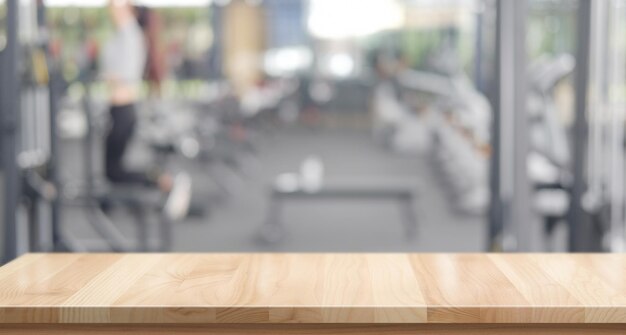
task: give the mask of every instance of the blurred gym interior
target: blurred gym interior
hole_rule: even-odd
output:
[[[462,252],[573,251],[624,252],[626,247],[625,212],[626,1],[556,0],[140,0],[129,2],[134,14],[132,25],[141,29],[144,54],[132,56],[147,60],[138,93],[136,126],[123,157],[124,167],[167,176],[167,187],[115,181],[107,169],[112,122],[109,104],[115,93],[107,78],[107,43],[121,36],[113,12],[127,0],[0,0],[0,116],[1,204],[0,254],[4,262],[28,252],[278,252]],[[132,62],[123,49],[114,49],[112,56],[122,68]]]

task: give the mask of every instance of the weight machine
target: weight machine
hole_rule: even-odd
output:
[[[19,1],[15,0],[5,1],[6,43],[0,53],[0,121],[2,141],[2,172],[4,181],[3,214],[3,261],[9,261],[26,252],[75,251],[140,251],[167,250],[171,247],[172,224],[185,216],[189,205],[189,192],[191,183],[186,175],[176,176],[174,189],[167,198],[147,205],[143,196],[124,190],[101,192],[91,181],[81,200],[88,204],[89,221],[105,243],[102,249],[63,232],[60,222],[62,208],[68,204],[66,185],[62,185],[59,179],[59,145],[55,121],[63,92],[62,80],[56,63],[48,57],[48,36],[45,7],[42,0]],[[104,199],[131,208],[137,221],[139,236],[136,242],[130,241],[109,221],[98,205]],[[148,237],[148,227],[143,211],[157,208],[161,213],[159,245],[155,245]],[[84,105],[89,110],[89,100]]]
[[[87,222],[100,237],[96,240],[79,239],[68,232],[63,233],[63,240],[69,250],[81,252],[100,251],[130,252],[170,251],[172,246],[174,229],[173,225],[186,217],[190,204],[191,180],[184,172],[176,176],[173,189],[166,197],[156,190],[150,190],[140,186],[130,185],[114,185],[106,182],[102,176],[96,173],[94,152],[101,129],[97,127],[96,110],[91,93],[91,74],[86,74],[87,80],[83,82],[84,90],[82,105],[87,124],[86,136],[83,142],[83,165],[85,177],[84,183],[63,185],[63,203],[68,206],[73,205],[81,207],[87,215]],[[128,210],[132,217],[136,232],[136,238],[128,238],[109,217],[109,210],[117,207]],[[157,216],[156,233],[150,218],[151,214]]]
[[[47,54],[48,34],[45,21],[45,9],[42,1],[17,1],[7,0],[6,5],[6,44],[2,54],[2,82],[0,88],[2,99],[2,160],[5,185],[4,194],[4,259],[9,260],[27,251],[51,251],[56,249],[59,212],[57,192],[58,188],[53,177],[56,172],[55,162],[52,158],[55,153],[51,121],[55,111],[53,106],[54,100],[50,93],[51,85]]]

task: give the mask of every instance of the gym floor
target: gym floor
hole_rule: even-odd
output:
[[[204,217],[190,217],[175,227],[174,252],[238,252],[261,251],[317,252],[468,252],[485,250],[485,217],[456,213],[437,175],[426,157],[404,156],[388,152],[374,143],[370,132],[366,130],[332,128],[306,129],[295,127],[281,129],[260,143],[257,155],[246,160],[244,177],[231,176],[234,190],[232,196],[225,196],[208,176],[205,165],[195,162],[183,162],[180,167],[190,173],[194,181],[194,202],[197,207],[204,207],[208,210]],[[298,171],[301,162],[312,154],[323,159],[327,178],[362,177],[372,181],[399,180],[411,183],[419,182],[421,192],[415,207],[419,216],[418,237],[412,240],[406,239],[401,221],[401,213],[396,203],[384,201],[298,201],[286,206],[282,216],[287,226],[287,234],[279,243],[270,244],[258,238],[258,232],[265,215],[269,185],[278,174]],[[64,214],[65,230],[77,236],[88,238],[95,235],[86,223],[86,217],[80,208],[66,208]],[[80,174],[80,144],[76,139],[63,143],[63,154],[66,167],[62,169],[65,181]],[[146,159],[148,150],[137,143],[131,150],[129,163],[136,163]],[[132,234],[129,218],[124,213],[116,213],[113,219],[122,229]]]

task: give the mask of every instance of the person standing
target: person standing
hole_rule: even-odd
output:
[[[111,125],[106,139],[105,160],[105,167],[106,175],[110,182],[120,184],[139,184],[147,186],[158,186],[161,190],[167,192],[172,188],[172,179],[170,175],[159,173],[152,173],[145,171],[132,171],[125,168],[123,162],[124,154],[135,132],[137,120],[136,104],[139,98],[141,86],[147,59],[147,49],[143,33],[140,27],[132,5],[128,0],[110,0],[108,5],[111,18],[115,28],[115,34],[104,46],[102,54],[102,74],[108,86],[110,94],[109,98]]]

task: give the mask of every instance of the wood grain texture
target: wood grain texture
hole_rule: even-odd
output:
[[[144,324],[210,325],[215,324],[526,324],[626,324],[626,255],[511,254],[90,254],[34,254],[25,256],[0,268],[0,324]]]
[[[144,335],[168,335],[172,334],[185,335],[331,335],[525,335],[529,334],[538,335],[623,335],[626,330],[626,326],[622,325],[543,325],[539,326],[522,324],[508,325],[486,325],[466,324],[444,325],[382,325],[378,324],[356,325],[322,325],[302,324],[300,325],[224,325],[210,326],[186,325],[175,326],[171,325],[109,325],[105,326],[85,325],[32,325],[28,326],[8,325],[0,330],[0,335],[114,335],[123,334]]]

